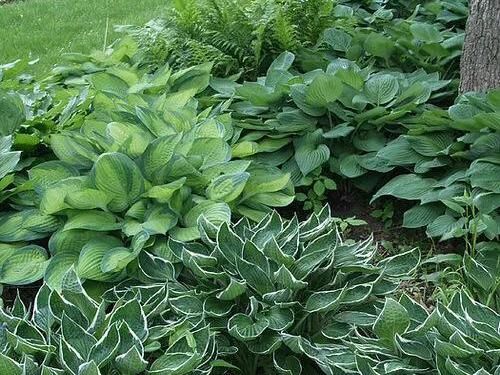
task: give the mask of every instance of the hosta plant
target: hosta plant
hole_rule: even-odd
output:
[[[326,189],[335,189],[335,185],[328,176],[333,172],[349,179],[365,190],[373,189],[381,178],[381,174],[372,174],[371,178],[360,178],[366,171],[363,165],[381,172],[387,172],[391,170],[373,158],[377,151],[399,134],[408,132],[404,124],[425,110],[425,103],[439,95],[439,90],[447,85],[447,81],[440,80],[438,74],[428,74],[423,71],[406,74],[395,71],[377,71],[371,68],[362,69],[353,62],[343,59],[334,59],[325,70],[314,70],[304,74],[295,74],[291,69],[295,56],[285,51],[274,61],[266,75],[255,82],[237,83],[228,79],[213,79],[210,86],[224,98],[234,98],[230,108],[238,131],[233,141],[233,155],[246,160],[256,160],[278,167],[291,174],[294,184],[298,187],[313,187],[314,197],[308,192],[310,200],[325,198]],[[357,161],[357,152],[367,153],[362,165]]]
[[[355,323],[361,321],[361,325],[370,325],[382,307],[384,296],[397,290],[401,280],[409,277],[420,262],[420,252],[416,249],[377,262],[373,260],[378,249],[371,238],[358,242],[341,240],[328,208],[326,206],[320,213],[311,215],[308,220],[300,223],[296,217],[285,221],[275,212],[255,225],[244,219],[233,225],[224,223],[218,228],[205,219],[200,220],[203,242],[182,243],[170,238],[164,246],[152,249],[154,255],[169,263],[177,272],[178,289],[171,291],[169,302],[172,310],[191,317],[203,318],[216,334],[220,357],[238,368],[245,375],[283,373],[292,374],[339,373],[352,367],[355,361],[355,353],[342,341],[356,333]]]
[[[60,292],[50,290],[46,284],[40,289],[30,310],[18,298],[10,309],[1,308],[0,319],[2,326],[0,333],[0,372],[7,375],[45,375],[158,374],[209,374],[212,368],[223,368],[226,363],[213,361],[216,351],[214,335],[209,326],[201,320],[185,315],[177,315],[172,318],[163,315],[169,304],[169,286],[165,284],[158,286],[143,286],[121,289],[121,294],[110,301],[90,298],[72,268],[65,275]]]
[[[50,136],[48,145],[58,159],[38,163],[28,171],[27,184],[33,188],[14,200],[16,211],[11,210],[1,214],[0,242],[14,244],[10,247],[15,253],[19,243],[45,238],[58,230],[50,239],[48,249],[52,257],[45,274],[50,286],[57,288],[62,276],[71,264],[75,264],[79,276],[85,279],[111,281],[124,278],[126,265],[134,260],[143,247],[153,245],[157,237],[167,234],[179,240],[192,240],[200,237],[196,221],[203,214],[207,220],[217,225],[235,216],[245,216],[258,222],[273,207],[287,206],[293,199],[293,186],[288,175],[277,168],[250,161],[234,160],[229,142],[234,134],[231,116],[220,112],[224,105],[202,110],[194,96],[208,85],[210,66],[206,65],[174,73],[167,67],[152,75],[140,76],[132,69],[114,67],[74,80],[74,84],[83,85],[84,90],[92,90],[88,108],[70,119],[60,131]],[[46,255],[41,258],[37,256],[38,271],[32,275],[17,274],[18,280],[0,277],[0,283],[29,283],[39,278],[47,264]]]
[[[440,304],[430,313],[422,306],[404,295],[397,301],[391,298],[386,299],[385,304],[371,327],[371,336],[363,329],[359,329],[356,338],[352,338],[349,344],[356,352],[356,366],[360,374],[417,374],[421,373],[447,375],[483,375],[500,373],[500,362],[498,354],[500,347],[500,315],[493,310],[475,301],[466,292],[457,292],[448,305]]]

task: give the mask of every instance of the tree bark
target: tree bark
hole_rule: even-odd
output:
[[[489,89],[500,87],[500,0],[470,0],[470,13],[466,28],[466,33],[460,71],[461,75],[460,92],[475,91],[485,91]]]

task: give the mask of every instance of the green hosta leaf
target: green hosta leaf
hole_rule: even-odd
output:
[[[395,43],[390,39],[379,33],[373,32],[369,34],[364,43],[364,47],[366,51],[373,55],[373,56],[380,57],[387,59],[393,54],[395,47]]]
[[[117,275],[115,274],[106,274],[102,271],[101,266],[104,256],[112,249],[124,246],[117,238],[105,235],[97,236],[88,242],[82,249],[78,259],[77,270],[78,275],[82,278],[100,281],[104,281],[116,279]]]
[[[25,118],[25,114],[23,102],[18,94],[12,93],[6,93],[2,91],[0,94],[0,136],[9,136],[15,133],[19,126],[24,122]]]
[[[446,214],[438,217],[431,223],[427,227],[426,234],[430,237],[441,237],[441,241],[454,237],[456,231],[460,229],[464,226],[466,222],[465,217],[458,220],[451,216]]]
[[[118,153],[107,153],[100,156],[96,162],[92,170],[92,178],[95,185],[99,190],[107,194],[111,199],[109,206],[112,211],[123,211],[138,199],[144,191],[144,179],[139,169],[133,161],[125,155]]]
[[[418,205],[412,208],[404,213],[403,226],[407,228],[417,228],[421,227],[426,226],[434,221],[438,217],[443,214],[444,210],[445,209],[441,206],[437,204],[428,203],[430,204]]]
[[[14,170],[20,160],[21,154],[21,152],[17,151],[13,151],[15,152],[1,152],[0,155],[0,178],[2,178]]]
[[[382,196],[389,195],[402,199],[411,200],[418,200],[426,193],[433,188],[436,183],[435,179],[423,178],[415,174],[408,174],[406,175],[399,175],[391,180],[378,191],[373,197],[371,201],[372,202]]]
[[[355,178],[363,175],[368,172],[367,170],[360,165],[358,161],[360,156],[354,154],[353,155],[349,155],[345,157],[340,160],[340,172],[345,176],[349,178]]]
[[[75,167],[90,168],[94,162],[98,157],[93,145],[88,140],[83,137],[75,135],[71,133],[61,133],[59,134],[52,134],[50,137],[50,147],[59,159],[66,163]]]
[[[341,30],[333,28],[325,30],[322,37],[322,40],[329,45],[332,49],[336,51],[347,52],[351,44],[352,38],[349,34]]]
[[[12,359],[5,355],[1,353],[0,354],[0,373],[4,374],[21,375],[23,374],[23,372],[20,364],[16,362]]]
[[[272,87],[265,86],[259,83],[255,82],[246,82],[241,86],[236,89],[236,94],[247,100],[256,106],[268,106],[280,101],[283,95],[282,92]]]
[[[142,225],[142,229],[151,235],[156,234],[162,234],[164,235],[176,225],[178,220],[178,215],[174,212],[168,207],[161,205],[155,205],[148,210],[145,215],[145,220]]]
[[[144,176],[149,180],[154,181],[160,184],[165,183],[165,169],[172,158],[181,139],[181,134],[176,134],[162,137],[157,139],[148,146],[142,158]]]
[[[90,77],[90,81],[96,90],[119,97],[125,97],[128,91],[129,85],[123,80],[115,75],[103,72],[98,73],[94,74]]]
[[[74,191],[70,191],[66,194],[64,202],[70,207],[75,209],[86,210],[90,210],[95,208],[99,208],[106,211],[108,203],[112,200],[105,192],[95,189],[87,188],[80,190]]]
[[[406,331],[410,324],[410,318],[406,309],[400,304],[392,298],[387,298],[383,309],[379,315],[373,327],[375,333],[384,344],[393,347],[395,343],[396,334],[402,334]]]
[[[114,273],[119,272],[125,268],[130,262],[136,258],[136,255],[127,248],[119,247],[108,250],[102,259],[101,266],[101,270],[105,273]]]
[[[437,28],[433,25],[425,23],[418,22],[414,22],[410,27],[411,33],[413,34],[414,38],[420,41],[427,43],[438,43],[442,41],[443,37]]]
[[[191,227],[196,227],[201,216],[202,216],[211,223],[216,226],[219,226],[223,223],[230,222],[231,218],[231,211],[229,207],[226,203],[222,202],[207,201],[198,202],[184,217],[184,222],[186,226]]]
[[[154,186],[147,191],[143,196],[154,199],[159,203],[168,203],[172,200],[174,195],[186,182],[186,178],[182,176],[182,178],[167,184]]]
[[[377,105],[385,104],[389,102],[396,97],[399,90],[399,84],[397,79],[393,76],[389,74],[383,74],[379,75],[376,75],[372,77],[366,82],[364,92],[368,100],[372,103]]]
[[[343,89],[343,84],[341,80],[334,76],[326,73],[316,76],[307,89],[305,99],[307,103],[313,106],[318,107],[326,107],[330,103],[332,103],[338,99],[342,93]]]
[[[207,188],[206,192],[209,199],[216,201],[221,200],[226,202],[230,202],[236,199],[242,192],[245,187],[245,185],[249,178],[250,174],[246,172],[236,174],[228,175],[223,175],[214,179],[211,183]]]
[[[235,314],[228,322],[228,330],[231,335],[236,338],[242,341],[248,341],[253,340],[260,336],[266,329],[269,325],[268,321],[264,319],[255,321],[247,315],[241,314]]]
[[[135,158],[143,154],[148,145],[152,141],[152,137],[150,133],[141,129],[141,128],[136,125],[114,122],[110,122],[106,128],[106,133],[113,141],[114,150],[119,150],[130,157]]]
[[[486,162],[476,161],[471,166],[467,174],[470,176],[471,185],[474,187],[479,187],[496,193],[500,193],[500,182],[497,176],[500,176],[500,165],[495,164]]]
[[[111,213],[100,211],[85,211],[75,212],[70,214],[69,218],[64,226],[63,230],[82,229],[98,231],[110,231],[122,228],[121,227],[121,224],[117,223],[115,215]]]
[[[315,117],[319,117],[325,114],[325,107],[319,107],[309,104],[306,98],[308,86],[301,84],[296,84],[291,86],[291,90],[290,95],[293,100],[297,106],[299,108],[308,115]]]
[[[453,143],[455,139],[451,133],[434,133],[431,135],[406,136],[406,139],[409,143],[412,148],[417,152],[422,155],[430,157],[435,157],[442,151],[449,147]]]
[[[36,210],[28,210],[30,209],[19,212],[6,212],[0,214],[0,241],[5,242],[14,242],[35,240],[46,237],[52,232],[58,229],[59,225],[58,219],[52,216],[42,214]]]
[[[295,141],[295,146],[296,150],[295,155],[295,159],[300,170],[304,176],[305,176],[328,161],[330,154],[329,148],[325,144],[320,144],[319,140],[321,136],[321,130],[317,130],[316,132],[307,135],[302,138]]]
[[[32,283],[42,278],[49,263],[47,252],[39,246],[33,245],[28,245],[28,246],[15,249],[10,255],[0,266],[0,283],[6,284],[23,285]]]

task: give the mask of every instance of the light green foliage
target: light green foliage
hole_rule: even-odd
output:
[[[276,168],[250,161],[233,159],[230,141],[234,135],[232,120],[228,114],[221,113],[225,104],[204,109],[194,97],[207,88],[211,65],[204,65],[173,73],[168,66],[150,75],[125,67],[112,66],[79,78],[63,78],[72,68],[61,68],[56,75],[67,84],[78,85],[85,94],[85,99],[73,101],[68,109],[67,122],[59,125],[59,131],[45,138],[57,159],[38,163],[28,169],[28,180],[21,183],[23,191],[13,198],[19,204],[16,211],[10,210],[1,214],[0,242],[12,244],[49,237],[50,260],[39,258],[40,267],[48,268],[44,276],[51,287],[59,288],[62,276],[73,263],[80,278],[102,281],[115,281],[134,274],[138,255],[144,247],[153,247],[158,239],[167,234],[183,242],[199,238],[198,220],[202,215],[214,225],[230,221],[231,217],[247,217],[258,222],[273,207],[287,206],[293,199],[293,186],[288,175]],[[125,57],[119,48],[113,55],[101,58],[100,64],[104,66],[114,59]],[[34,281],[33,276],[18,278],[12,276],[2,281],[13,284]]]

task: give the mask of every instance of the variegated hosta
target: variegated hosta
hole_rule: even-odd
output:
[[[0,242],[15,243],[43,238],[60,229],[50,240],[49,249],[52,257],[47,273],[49,285],[58,288],[63,274],[74,263],[80,278],[105,281],[123,278],[126,266],[134,260],[143,247],[154,245],[156,236],[169,235],[181,241],[197,239],[199,235],[197,220],[201,215],[214,224],[230,221],[232,213],[258,221],[273,207],[288,205],[293,199],[293,188],[289,176],[276,168],[249,161],[233,160],[229,141],[235,134],[229,114],[221,114],[224,105],[200,111],[195,95],[207,87],[210,74],[210,66],[201,66],[174,73],[166,67],[155,74],[139,76],[133,69],[110,68],[87,77],[95,92],[88,111],[73,117],[61,132],[50,136],[50,147],[59,159],[40,163],[29,170],[29,182],[33,187],[32,194],[26,193],[16,200],[16,204],[30,206],[28,210],[4,213],[0,219]],[[39,271],[36,275],[11,277],[0,276],[0,283],[28,283],[42,277],[47,256],[36,258]],[[28,254],[22,253],[26,261],[35,262]],[[13,245],[10,252],[17,253],[17,245]],[[21,262],[16,267],[25,267]]]
[[[349,344],[356,352],[356,366],[361,374],[379,375],[392,374],[417,374],[421,373],[437,375],[477,375],[500,374],[500,315],[493,310],[471,299],[466,292],[458,292],[447,306],[440,304],[430,313],[423,307],[404,295],[397,301],[388,297],[382,310],[377,317],[371,316],[372,335],[368,336],[365,330],[360,328],[356,337],[351,338]],[[366,321],[359,320],[355,325],[362,326]]]
[[[378,262],[373,261],[377,249],[370,238],[362,242],[343,241],[338,234],[327,206],[318,214],[313,215],[306,221],[300,223],[298,219],[284,220],[275,212],[255,225],[244,219],[233,225],[223,224],[218,229],[208,221],[200,219],[203,243],[183,243],[170,239],[164,248],[154,248],[155,255],[167,261],[176,269],[177,279],[181,287],[175,290],[171,289],[169,303],[172,309],[182,315],[203,318],[218,335],[220,354],[225,360],[240,368],[243,374],[292,374],[337,373],[352,368],[355,361],[354,351],[341,342],[356,333],[354,322],[364,319],[368,326],[383,305],[382,297],[397,290],[401,280],[412,274],[421,259],[418,248]]]
[[[213,362],[215,355],[215,339],[208,325],[196,317],[170,315],[164,312],[168,307],[169,286],[165,285],[123,288],[118,292],[109,291],[110,302],[105,299],[97,303],[85,291],[72,268],[66,273],[61,292],[52,291],[45,285],[38,291],[32,311],[28,311],[18,298],[11,310],[1,310],[0,316],[3,326],[0,332],[0,373],[7,375],[82,375],[155,374],[160,375],[203,374],[210,373],[213,367],[223,368],[227,365],[223,361]]]

